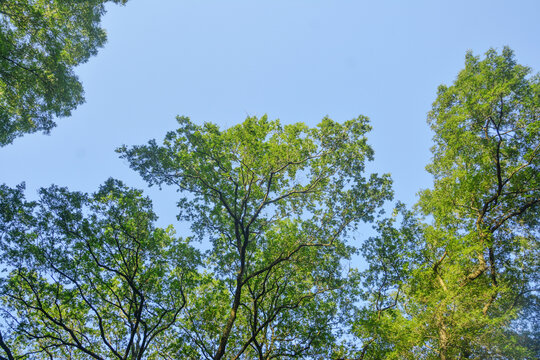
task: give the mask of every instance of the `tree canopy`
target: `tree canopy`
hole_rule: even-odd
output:
[[[206,284],[202,298],[188,308],[190,322],[185,325],[192,348],[197,350],[195,358],[222,359],[252,358],[263,359],[276,358],[329,357],[335,340],[336,310],[347,287],[342,261],[350,258],[355,249],[346,242],[346,235],[361,222],[371,221],[377,210],[391,196],[389,176],[373,174],[367,178],[363,176],[366,161],[372,159],[373,151],[367,144],[365,134],[371,128],[363,116],[340,124],[326,117],[315,129],[299,123],[284,126],[266,118],[247,118],[244,123],[222,131],[210,122],[198,127],[187,118],[178,117],[179,129],[167,134],[161,147],[153,140],[146,146],[122,147],[119,151],[149,184],[177,186],[184,196],[179,199],[180,218],[191,221],[194,234],[213,243],[208,258],[214,281]]]
[[[434,133],[433,159],[426,169],[434,177],[433,188],[420,190],[418,203],[411,209],[398,202],[391,216],[384,218],[384,209],[393,196],[390,175],[366,174],[366,165],[375,155],[368,143],[369,120],[365,115],[340,123],[326,117],[314,128],[301,123],[285,124],[262,115],[223,130],[209,122],[198,125],[186,117],[177,117],[179,128],[166,134],[162,142],[151,140],[146,145],[122,146],[116,152],[151,186],[177,188],[178,219],[189,223],[192,231],[177,237],[172,227],[158,228],[150,199],[118,180],[109,179],[94,193],[75,192],[55,185],[41,189],[35,202],[26,200],[23,184],[13,188],[0,184],[0,360],[53,359],[335,359],[536,359],[540,357],[540,240],[540,76],[516,62],[513,52],[506,47],[499,53],[491,48],[483,58],[467,53],[464,68],[450,86],[441,85],[427,120]],[[99,24],[106,0],[78,1],[0,1],[0,146],[26,133],[51,130],[56,116],[67,116],[83,99],[83,89],[72,69],[95,54],[106,38]],[[369,239],[359,239],[359,227],[371,224],[375,231]],[[362,255],[366,265],[361,271],[350,266],[356,255]]]
[[[468,52],[465,65],[452,86],[441,86],[428,118],[434,132],[433,162],[426,167],[434,177],[434,188],[421,191],[417,217],[402,209],[403,224],[396,228],[396,218],[379,223],[380,236],[365,245],[364,253],[370,264],[364,285],[371,290],[365,293],[365,299],[371,303],[360,311],[356,325],[359,336],[365,341],[366,358],[515,359],[532,359],[537,357],[539,349],[534,343],[538,338],[538,311],[539,237],[538,226],[540,198],[540,83],[538,75],[532,76],[529,68],[517,64],[511,49],[505,48],[500,55],[494,50],[489,50],[483,60]]]
[[[55,0],[51,1],[37,0],[0,0],[0,147],[12,143],[14,139],[25,134],[40,131],[47,133],[55,126],[54,118],[69,116],[74,109],[84,101],[83,88],[74,72],[76,66],[87,61],[106,41],[106,33],[100,26],[100,20],[105,11],[104,5],[108,2],[124,4],[128,0]]]
[[[53,186],[40,192],[40,199],[36,202],[25,202],[21,189],[2,188],[2,225],[0,232],[4,268],[10,272],[2,281],[3,316],[5,328],[1,333],[0,343],[7,359],[91,358],[96,359],[143,359],[156,358],[167,349],[166,342],[187,302],[188,293],[196,280],[196,269],[200,262],[200,254],[184,240],[175,237],[172,228],[166,229],[155,228],[151,223],[157,218],[152,211],[149,199],[142,197],[140,192],[126,187],[121,182],[110,179],[96,194],[88,195]]]

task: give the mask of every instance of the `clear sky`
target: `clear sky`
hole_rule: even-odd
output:
[[[377,158],[369,170],[392,173],[397,198],[412,206],[418,190],[431,186],[431,177],[423,169],[430,159],[431,133],[425,121],[440,83],[450,84],[463,66],[466,50],[482,55],[490,46],[499,50],[507,44],[515,51],[518,62],[540,72],[540,1],[455,0],[447,1],[274,0],[270,1],[202,0],[130,0],[125,7],[110,6],[103,22],[110,40],[96,57],[76,70],[86,90],[86,103],[78,108],[70,118],[59,119],[51,135],[33,134],[16,140],[14,144],[0,149],[0,181],[12,186],[25,180],[29,196],[35,196],[37,188],[55,183],[76,190],[92,192],[110,176],[124,180],[128,185],[146,189],[146,185],[113,150],[119,146],[141,144],[152,138],[162,139],[166,131],[175,129],[175,115],[187,115],[196,123],[213,122],[225,128],[243,121],[247,115],[268,115],[288,123],[302,121],[314,127],[326,114],[339,122],[361,115],[370,116],[374,129],[369,138]],[[153,200],[162,225],[176,222],[175,191],[150,189],[148,193]]]

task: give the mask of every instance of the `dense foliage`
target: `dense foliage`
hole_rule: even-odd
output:
[[[428,120],[435,132],[432,163],[426,168],[434,177],[434,188],[421,192],[417,210],[424,220],[404,210],[402,226],[395,227],[396,219],[385,220],[379,224],[380,236],[364,245],[364,253],[370,265],[364,285],[368,290],[363,297],[370,304],[361,309],[354,327],[366,346],[362,350],[366,358],[515,359],[533,359],[539,357],[538,336],[538,300],[540,265],[538,221],[540,217],[540,80],[538,76],[530,76],[531,69],[516,64],[512,51],[506,47],[500,55],[490,49],[484,60],[467,53],[465,68],[451,87],[441,86]]]
[[[163,147],[152,141],[146,146],[123,147],[119,151],[150,184],[176,185],[184,195],[178,203],[181,218],[192,222],[192,231],[200,237],[213,243],[207,259],[214,281],[205,285],[203,296],[188,308],[190,322],[184,325],[196,358],[271,358],[318,357],[327,358],[335,339],[336,309],[347,286],[341,262],[351,257],[354,249],[345,242],[345,235],[361,221],[371,221],[375,212],[391,194],[389,176],[363,178],[364,162],[372,158],[372,150],[366,143],[365,134],[370,128],[364,116],[340,124],[326,118],[314,129],[301,124],[285,125],[264,118],[247,118],[244,123],[221,132],[214,124],[195,125],[188,118],[177,118],[181,128],[166,135]],[[208,293],[216,294],[209,303]]]
[[[516,62],[510,48],[499,53],[490,49],[483,59],[468,53],[464,68],[451,86],[441,86],[427,119],[434,132],[433,159],[426,169],[434,176],[433,188],[421,191],[419,201],[412,210],[399,203],[390,218],[382,218],[384,204],[393,197],[389,175],[365,174],[366,162],[374,158],[366,136],[371,128],[366,116],[339,123],[326,117],[313,129],[301,123],[286,125],[266,117],[249,117],[242,123],[224,130],[209,122],[199,126],[184,116],[178,118],[179,129],[168,133],[161,144],[153,139],[145,145],[118,148],[121,157],[151,185],[172,186],[178,190],[179,219],[190,222],[192,236],[177,237],[172,228],[156,228],[150,199],[110,178],[95,194],[85,194],[54,186],[41,190],[37,201],[26,201],[23,184],[15,188],[0,185],[0,360],[45,359],[433,359],[535,359],[540,357],[539,247],[540,173],[540,77]],[[53,127],[53,116],[66,116],[82,99],[82,89],[71,69],[95,53],[106,37],[98,25],[105,1],[0,1],[0,145],[11,143],[16,136]],[[376,235],[368,239],[355,239],[356,229],[362,223],[374,224]],[[361,253],[367,265],[363,272],[349,268],[352,257]],[[193,246],[195,240],[204,243],[205,253]]]
[[[162,352],[169,333],[173,330],[180,313],[187,303],[187,295],[196,280],[196,268],[200,261],[200,255],[183,240],[175,237],[172,229],[156,229],[151,223],[157,218],[152,211],[149,199],[142,197],[140,192],[126,187],[118,181],[110,180],[96,193],[92,195],[70,192],[63,188],[53,187],[41,190],[39,202],[25,202],[20,189],[2,188],[2,225],[0,231],[4,270],[9,274],[2,279],[3,315],[6,331],[0,341],[9,359],[38,358],[146,359],[155,357]]]
[[[72,70],[78,65],[87,61],[104,44],[106,37],[105,31],[100,27],[100,20],[105,11],[104,4],[108,2],[124,3],[128,0],[0,0],[0,147],[9,144],[16,138],[25,134],[40,131],[47,133],[55,126],[54,118],[69,116],[72,110],[83,102],[83,87]]]

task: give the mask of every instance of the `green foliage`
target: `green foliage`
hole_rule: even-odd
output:
[[[379,225],[380,236],[365,246],[364,254],[371,266],[365,275],[365,305],[360,311],[354,324],[357,334],[364,344],[362,358],[461,359],[533,359],[540,355],[534,341],[538,339],[538,290],[540,266],[538,227],[540,196],[540,136],[539,132],[540,76],[530,76],[530,69],[517,64],[510,49],[506,48],[500,54],[490,49],[483,60],[468,53],[464,67],[451,87],[441,86],[428,118],[434,132],[433,162],[426,168],[434,175],[434,188],[421,192],[417,209],[430,221],[423,223],[410,221],[411,214],[405,211],[402,225],[395,228],[393,219]]]
[[[104,4],[110,2],[125,4],[126,0],[0,0],[0,147],[9,144],[16,138],[25,134],[40,131],[47,133],[55,126],[54,117],[70,116],[72,110],[84,101],[82,86],[73,70],[76,66],[85,62],[103,45],[106,39],[105,31],[99,27],[101,16],[105,13]]]
[[[190,322],[184,325],[197,358],[230,359],[241,357],[264,359],[271,358],[327,358],[335,339],[337,318],[336,306],[348,281],[343,276],[342,260],[350,258],[355,249],[346,243],[346,234],[361,221],[371,221],[377,209],[391,196],[389,176],[363,178],[364,162],[372,158],[373,152],[366,142],[365,134],[370,128],[364,116],[339,124],[326,118],[314,129],[300,123],[282,126],[278,121],[271,121],[266,118],[247,118],[244,123],[222,131],[214,124],[195,125],[187,118],[179,117],[179,130],[167,134],[162,147],[152,140],[146,146],[122,147],[119,151],[149,184],[176,185],[183,195],[178,203],[181,218],[192,222],[192,231],[200,238],[211,240],[212,248],[208,254],[208,263],[213,278],[201,291],[201,296],[188,305]]]
[[[469,53],[466,58],[465,68],[451,87],[441,87],[428,119],[435,133],[434,161],[427,168],[435,177],[434,189],[421,193],[420,208],[425,214],[433,215],[439,234],[429,233],[426,240],[434,248],[445,251],[448,255],[439,267],[441,276],[448,285],[448,293],[457,293],[448,301],[454,306],[453,317],[466,317],[466,320],[447,322],[451,315],[445,315],[441,321],[447,333],[447,346],[456,346],[456,342],[468,341],[471,345],[464,350],[479,357],[496,355],[507,351],[501,345],[507,343],[508,333],[501,333],[519,313],[517,304],[538,285],[538,227],[540,196],[540,135],[539,131],[540,97],[540,76],[529,76],[531,70],[516,63],[512,51],[506,47],[499,56],[494,50],[488,51],[483,61]],[[469,335],[476,329],[486,338]],[[524,358],[523,353],[515,358]]]
[[[198,126],[185,117],[178,117],[179,128],[167,134],[161,146],[153,139],[145,146],[121,147],[117,152],[151,185],[177,187],[179,219],[189,221],[195,237],[211,245],[203,257],[189,242],[175,237],[172,228],[156,229],[150,201],[139,192],[111,179],[95,194],[89,195],[54,186],[40,191],[40,200],[30,203],[24,199],[24,187],[0,186],[0,250],[2,257],[0,359],[241,359],[534,359],[540,356],[539,246],[540,172],[540,77],[515,61],[512,51],[506,47],[500,54],[490,49],[482,60],[468,52],[464,68],[451,86],[441,86],[427,119],[434,132],[433,160],[426,169],[434,176],[434,188],[422,191],[414,212],[398,204],[392,217],[376,221],[377,234],[359,247],[368,265],[362,273],[343,266],[359,249],[348,240],[361,222],[374,222],[381,206],[392,197],[390,176],[364,175],[366,162],[373,159],[373,150],[367,145],[368,119],[362,116],[340,124],[325,117],[314,129],[301,123],[286,125],[264,118],[248,117],[243,123],[224,130],[209,122]],[[52,127],[52,116],[67,115],[82,99],[82,89],[71,71],[74,65],[87,60],[104,41],[104,33],[98,27],[104,1],[0,1],[1,25],[1,145],[9,144],[15,136]]]
[[[466,231],[474,230],[479,231],[478,227],[481,223],[484,230],[492,232],[507,223],[521,218],[515,212],[524,211],[538,204],[538,191],[540,184],[538,146],[540,139],[539,129],[540,79],[538,75],[531,77],[529,68],[516,64],[511,49],[505,48],[500,56],[493,50],[488,51],[483,62],[469,53],[466,58],[466,67],[459,75],[454,85],[449,87],[441,86],[428,120],[436,134],[433,151],[434,161],[427,168],[435,177],[434,190],[423,192],[421,205],[425,213],[433,213],[440,225]],[[532,227],[539,224],[530,215],[523,224]]]
[[[2,207],[3,227],[0,232],[2,242],[3,266],[9,273],[2,280],[3,317],[8,329],[2,344],[18,359],[74,358],[79,359],[156,359],[164,348],[156,345],[171,332],[187,301],[187,293],[196,279],[196,270],[200,255],[184,241],[175,237],[171,229],[154,228],[152,224],[156,217],[147,198],[142,197],[140,191],[126,188],[120,181],[110,180],[97,193],[90,195],[68,191],[54,186],[40,191],[40,201],[27,204],[22,197],[21,189],[11,190],[3,187]]]

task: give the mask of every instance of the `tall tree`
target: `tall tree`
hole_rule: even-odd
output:
[[[531,76],[531,70],[516,63],[512,51],[506,47],[500,54],[493,50],[487,51],[484,60],[467,53],[465,66],[452,86],[441,86],[428,120],[434,132],[433,162],[426,168],[434,175],[434,189],[421,191],[418,211],[432,221],[423,225],[409,221],[396,228],[392,222],[384,224],[380,237],[369,245],[367,255],[378,253],[377,261],[371,257],[371,268],[379,277],[368,279],[376,290],[366,297],[372,304],[364,309],[362,324],[370,324],[377,330],[371,350],[386,349],[388,357],[402,358],[479,359],[530,359],[539,357],[538,347],[532,346],[536,337],[534,321],[538,319],[538,305],[540,262],[539,244],[540,174],[540,76]],[[388,321],[371,322],[377,303],[391,303],[384,315]],[[382,251],[390,242],[401,243],[401,254]],[[391,277],[381,275],[389,270]]]
[[[175,185],[183,194],[178,203],[181,218],[191,221],[194,233],[212,243],[208,259],[212,279],[200,289],[201,296],[195,302],[188,304],[189,321],[183,324],[191,344],[192,358],[223,359],[254,358],[259,359],[284,358],[327,358],[335,338],[336,307],[341,298],[340,294],[348,285],[342,264],[355,250],[346,243],[346,235],[362,221],[370,221],[383,202],[391,196],[389,176],[372,174],[369,178],[363,177],[365,162],[372,159],[373,151],[367,144],[365,134],[370,128],[367,117],[360,117],[340,124],[326,118],[314,129],[300,123],[284,126],[265,117],[260,118],[250,117],[243,123],[223,131],[213,124],[195,125],[188,118],[178,117],[179,129],[166,135],[162,147],[153,140],[146,146],[122,147],[119,151],[150,185]]]
[[[104,5],[108,2],[125,4],[126,0],[0,0],[0,147],[9,144],[16,138],[25,134],[40,131],[47,133],[55,126],[54,117],[70,116],[72,110],[84,101],[82,86],[73,70],[76,66],[85,62],[106,42],[106,33],[100,26],[101,17],[105,12]]]
[[[152,224],[156,217],[147,198],[142,197],[141,192],[127,188],[119,181],[109,180],[96,194],[88,195],[56,187],[41,190],[40,201],[29,203],[24,201],[21,189],[2,188],[0,234],[1,238],[3,267],[9,274],[1,280],[3,325],[7,326],[0,334],[0,358],[21,359],[167,359],[168,346],[166,342],[188,300],[189,289],[196,278],[199,254],[184,241],[175,237],[171,229],[156,229]]]

